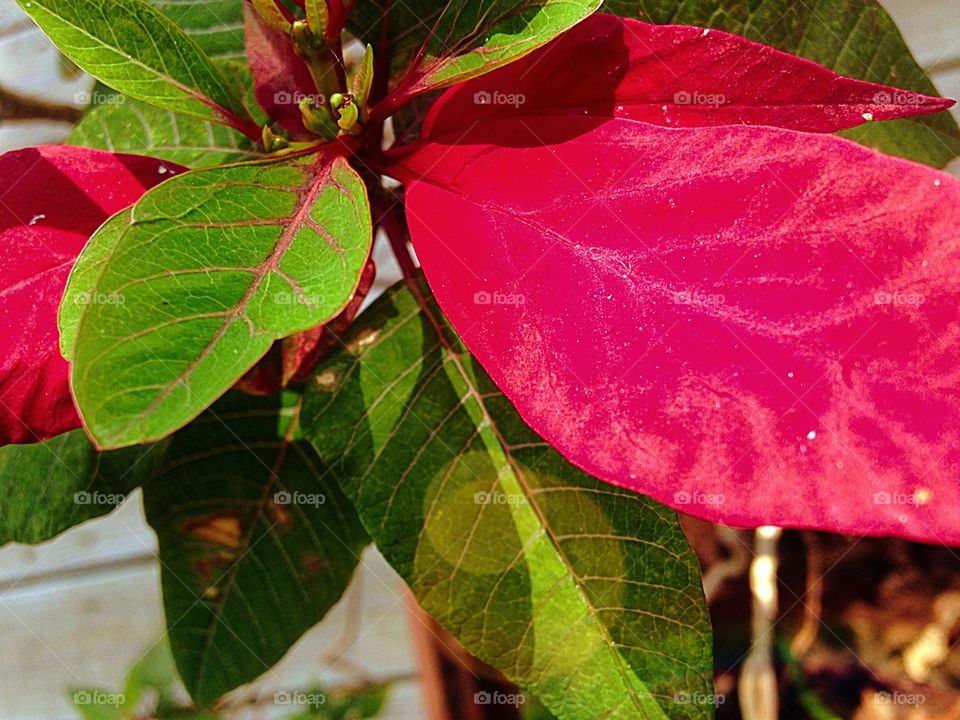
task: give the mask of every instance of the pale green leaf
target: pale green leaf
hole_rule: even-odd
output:
[[[402,71],[423,44],[425,50],[409,77],[412,82],[406,89],[412,93],[420,93],[454,84],[504,65],[532,51],[592,14],[601,5],[601,0],[454,0],[446,3],[435,0],[410,0],[406,2],[375,1],[357,3],[347,25],[363,42],[372,44],[377,53],[383,52],[380,40],[384,21],[388,24],[391,56],[396,70]]]
[[[120,152],[151,156],[190,167],[200,167],[250,159],[258,156],[254,143],[241,133],[231,128],[172,112],[118,94],[110,97],[103,103],[90,108],[68,137],[69,144]]]
[[[161,438],[189,421],[224,392],[265,354],[274,340],[320,324],[337,314],[353,295],[370,249],[372,227],[364,183],[343,158],[314,155],[202,169],[176,176],[145,194],[135,205],[107,221],[88,243],[70,277],[61,309],[60,324],[64,355],[72,359],[72,387],[87,429],[100,447],[114,447]]]
[[[195,40],[208,56],[216,58],[245,58],[244,29],[242,8],[243,0],[149,0],[150,4],[162,11]]]
[[[108,86],[127,95],[173,111],[238,127],[243,127],[248,115],[241,101],[243,91],[216,67],[195,42],[182,31],[170,18],[141,0],[19,0],[24,9],[68,58]]]

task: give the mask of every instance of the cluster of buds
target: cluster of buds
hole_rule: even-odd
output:
[[[305,19],[297,19],[277,0],[252,0],[254,7],[267,24],[288,36],[296,53],[308,68],[317,90],[316,97],[305,97],[298,103],[304,125],[309,131],[327,140],[333,140],[342,135],[361,135],[367,117],[367,108],[373,75],[373,51],[371,46],[367,46],[362,60],[349,79],[343,64],[340,35],[352,4],[329,0],[304,0]],[[264,127],[264,147],[271,152],[288,147],[287,139]]]

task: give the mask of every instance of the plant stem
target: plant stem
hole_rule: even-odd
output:
[[[386,117],[375,121],[370,115],[369,109],[382,101],[388,93],[391,62],[389,47],[389,28],[391,5],[391,0],[385,0],[385,7],[381,27],[381,34],[374,60],[375,64],[374,76],[368,103],[368,124],[372,124],[370,131],[371,145],[375,152],[380,152],[383,144],[383,128]]]
[[[345,94],[348,90],[345,67],[345,63],[343,58],[342,45],[342,37],[338,34],[331,49],[331,54],[333,58],[333,64],[337,79],[338,84],[341,92]]]
[[[384,214],[381,219],[381,224],[388,238],[391,248],[400,268],[404,278],[409,282],[415,279],[417,272],[417,267],[410,252],[409,244],[409,234],[405,220],[397,211],[400,205],[393,205]]]
[[[755,530],[755,555],[750,568],[750,586],[753,598],[752,609],[751,648],[740,675],[739,696],[743,720],[778,720],[778,684],[773,662],[774,625],[777,613],[778,601],[777,578],[777,547],[782,531],[780,527],[764,526]]]

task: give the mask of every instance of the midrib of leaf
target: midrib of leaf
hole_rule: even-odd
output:
[[[552,529],[548,520],[508,449],[509,445],[500,433],[496,423],[486,406],[483,395],[474,384],[460,359],[460,355],[450,342],[440,321],[432,311],[416,282],[408,279],[406,284],[417,299],[421,313],[427,317],[445,349],[445,354],[455,367],[466,389],[462,397],[468,395],[473,398],[480,413],[477,433],[482,439],[495,465],[510,472],[498,476],[504,486],[510,485],[507,491],[522,495],[527,500],[525,504],[510,505],[525,550],[536,544],[540,536],[546,535],[551,551],[571,578],[582,606],[586,609],[595,628],[602,637],[633,704],[645,717],[667,720],[666,714],[648,692],[646,698],[637,691],[637,686],[645,690],[644,682],[627,668],[623,657],[616,649],[616,645],[603,623],[599,619],[580,578]],[[469,404],[463,403],[459,406],[470,413]],[[531,583],[538,577],[536,573],[530,573]],[[470,543],[468,538],[464,545],[465,554]],[[548,591],[546,596],[549,601],[553,596]],[[477,515],[477,523],[482,517],[482,512]],[[617,708],[609,710],[611,715]],[[532,622],[527,629],[536,624]]]
[[[222,623],[222,617],[236,579],[240,564],[252,549],[251,542],[259,521],[265,517],[271,489],[280,485],[280,474],[288,451],[297,431],[303,401],[301,396],[293,408],[288,411],[292,415],[289,426],[282,439],[269,445],[278,447],[278,453],[272,467],[267,468],[269,475],[256,507],[250,516],[250,520],[241,537],[237,547],[238,556],[224,574],[220,592],[214,604],[213,619],[204,635],[204,641],[197,670],[198,686],[202,686],[205,671],[218,626]],[[269,532],[262,537],[267,537]],[[222,418],[217,419],[222,422]]]
[[[409,375],[417,370],[416,365],[411,365],[396,376],[388,383],[378,397],[374,398],[370,403],[370,407],[376,407],[381,402]],[[386,449],[387,443],[383,443],[376,451],[365,473],[359,480],[361,487],[367,481]],[[404,325],[421,314],[422,310],[418,310],[401,319],[394,328],[381,336],[383,340],[389,339]],[[428,383],[424,383],[417,391],[407,406],[402,417],[405,421],[412,412],[414,403],[423,393],[427,391]],[[402,483],[396,482],[381,525],[381,531],[389,520],[389,512],[391,508]],[[347,447],[353,447],[357,439],[357,434],[361,427],[359,423],[353,427]],[[443,369],[443,361],[430,370],[429,380]],[[344,380],[343,385],[360,366],[359,362],[352,365]],[[442,343],[439,342],[424,350],[424,356],[440,347]],[[400,480],[405,479],[413,469],[413,463],[402,474]],[[431,439],[435,437],[440,431],[442,425],[431,432]],[[335,399],[340,391],[334,394]],[[393,429],[391,436],[397,431]],[[397,428],[402,424],[398,421]],[[420,450],[425,450],[426,444]]]
[[[93,35],[83,28],[69,21],[64,17],[44,7],[44,11],[57,18],[65,25],[85,36],[97,44],[105,46],[119,56],[126,62],[141,68],[164,82],[177,88],[190,97],[220,114],[227,125],[238,128],[244,128],[243,120],[235,113],[209,98],[195,89],[185,85],[168,74],[162,73],[131,56],[129,56],[116,45],[107,44],[104,40]],[[235,85],[227,79],[218,68],[214,67],[218,78],[223,81],[224,88],[231,88]],[[196,42],[188,37],[188,42]]]

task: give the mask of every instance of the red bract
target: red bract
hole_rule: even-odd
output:
[[[871,120],[893,119],[940,111],[953,105],[952,101],[847,78],[814,63],[728,33],[686,26],[657,26],[602,13],[588,19],[547,46],[521,60],[452,89],[444,95],[424,124],[425,136],[449,132],[492,117],[562,114],[628,118],[670,127],[692,127],[741,124],[766,125],[816,132],[829,132],[849,128]]]
[[[259,106],[281,127],[291,132],[296,139],[307,136],[298,102],[302,98],[316,96],[317,91],[306,64],[295,52],[288,36],[270,27],[259,15],[249,2],[244,2],[245,42],[249,65],[254,81],[254,94]]]
[[[574,62],[565,87],[576,102],[550,104],[533,68],[529,104],[497,109],[479,123],[464,124],[473,84],[450,92],[426,125],[426,139],[391,169],[406,185],[407,212],[413,243],[438,302],[462,338],[531,427],[574,463],[594,475],[710,520],[745,526],[768,524],[959,543],[954,507],[960,506],[960,406],[956,360],[960,344],[956,309],[960,296],[960,181],[930,168],[883,155],[842,139],[768,127],[731,126],[673,129],[619,117],[588,117],[597,76]],[[795,124],[831,127],[851,114],[816,104],[786,116]],[[775,122],[754,109],[768,106],[744,96],[738,122]],[[709,114],[676,115],[699,127]],[[854,91],[858,84],[839,79],[832,85]],[[591,20],[594,29],[623,21]],[[576,29],[559,43],[577,44]],[[598,83],[605,101],[612,88]]]
[[[4,260],[0,268],[0,420],[0,444],[34,442],[81,426],[68,387],[68,366],[58,349],[57,312],[68,274],[88,238],[106,218],[134,202],[145,190],[170,176],[180,168],[155,159],[65,146],[46,146],[7,153],[0,158],[0,175],[8,179],[8,187],[0,196],[0,243]]]

